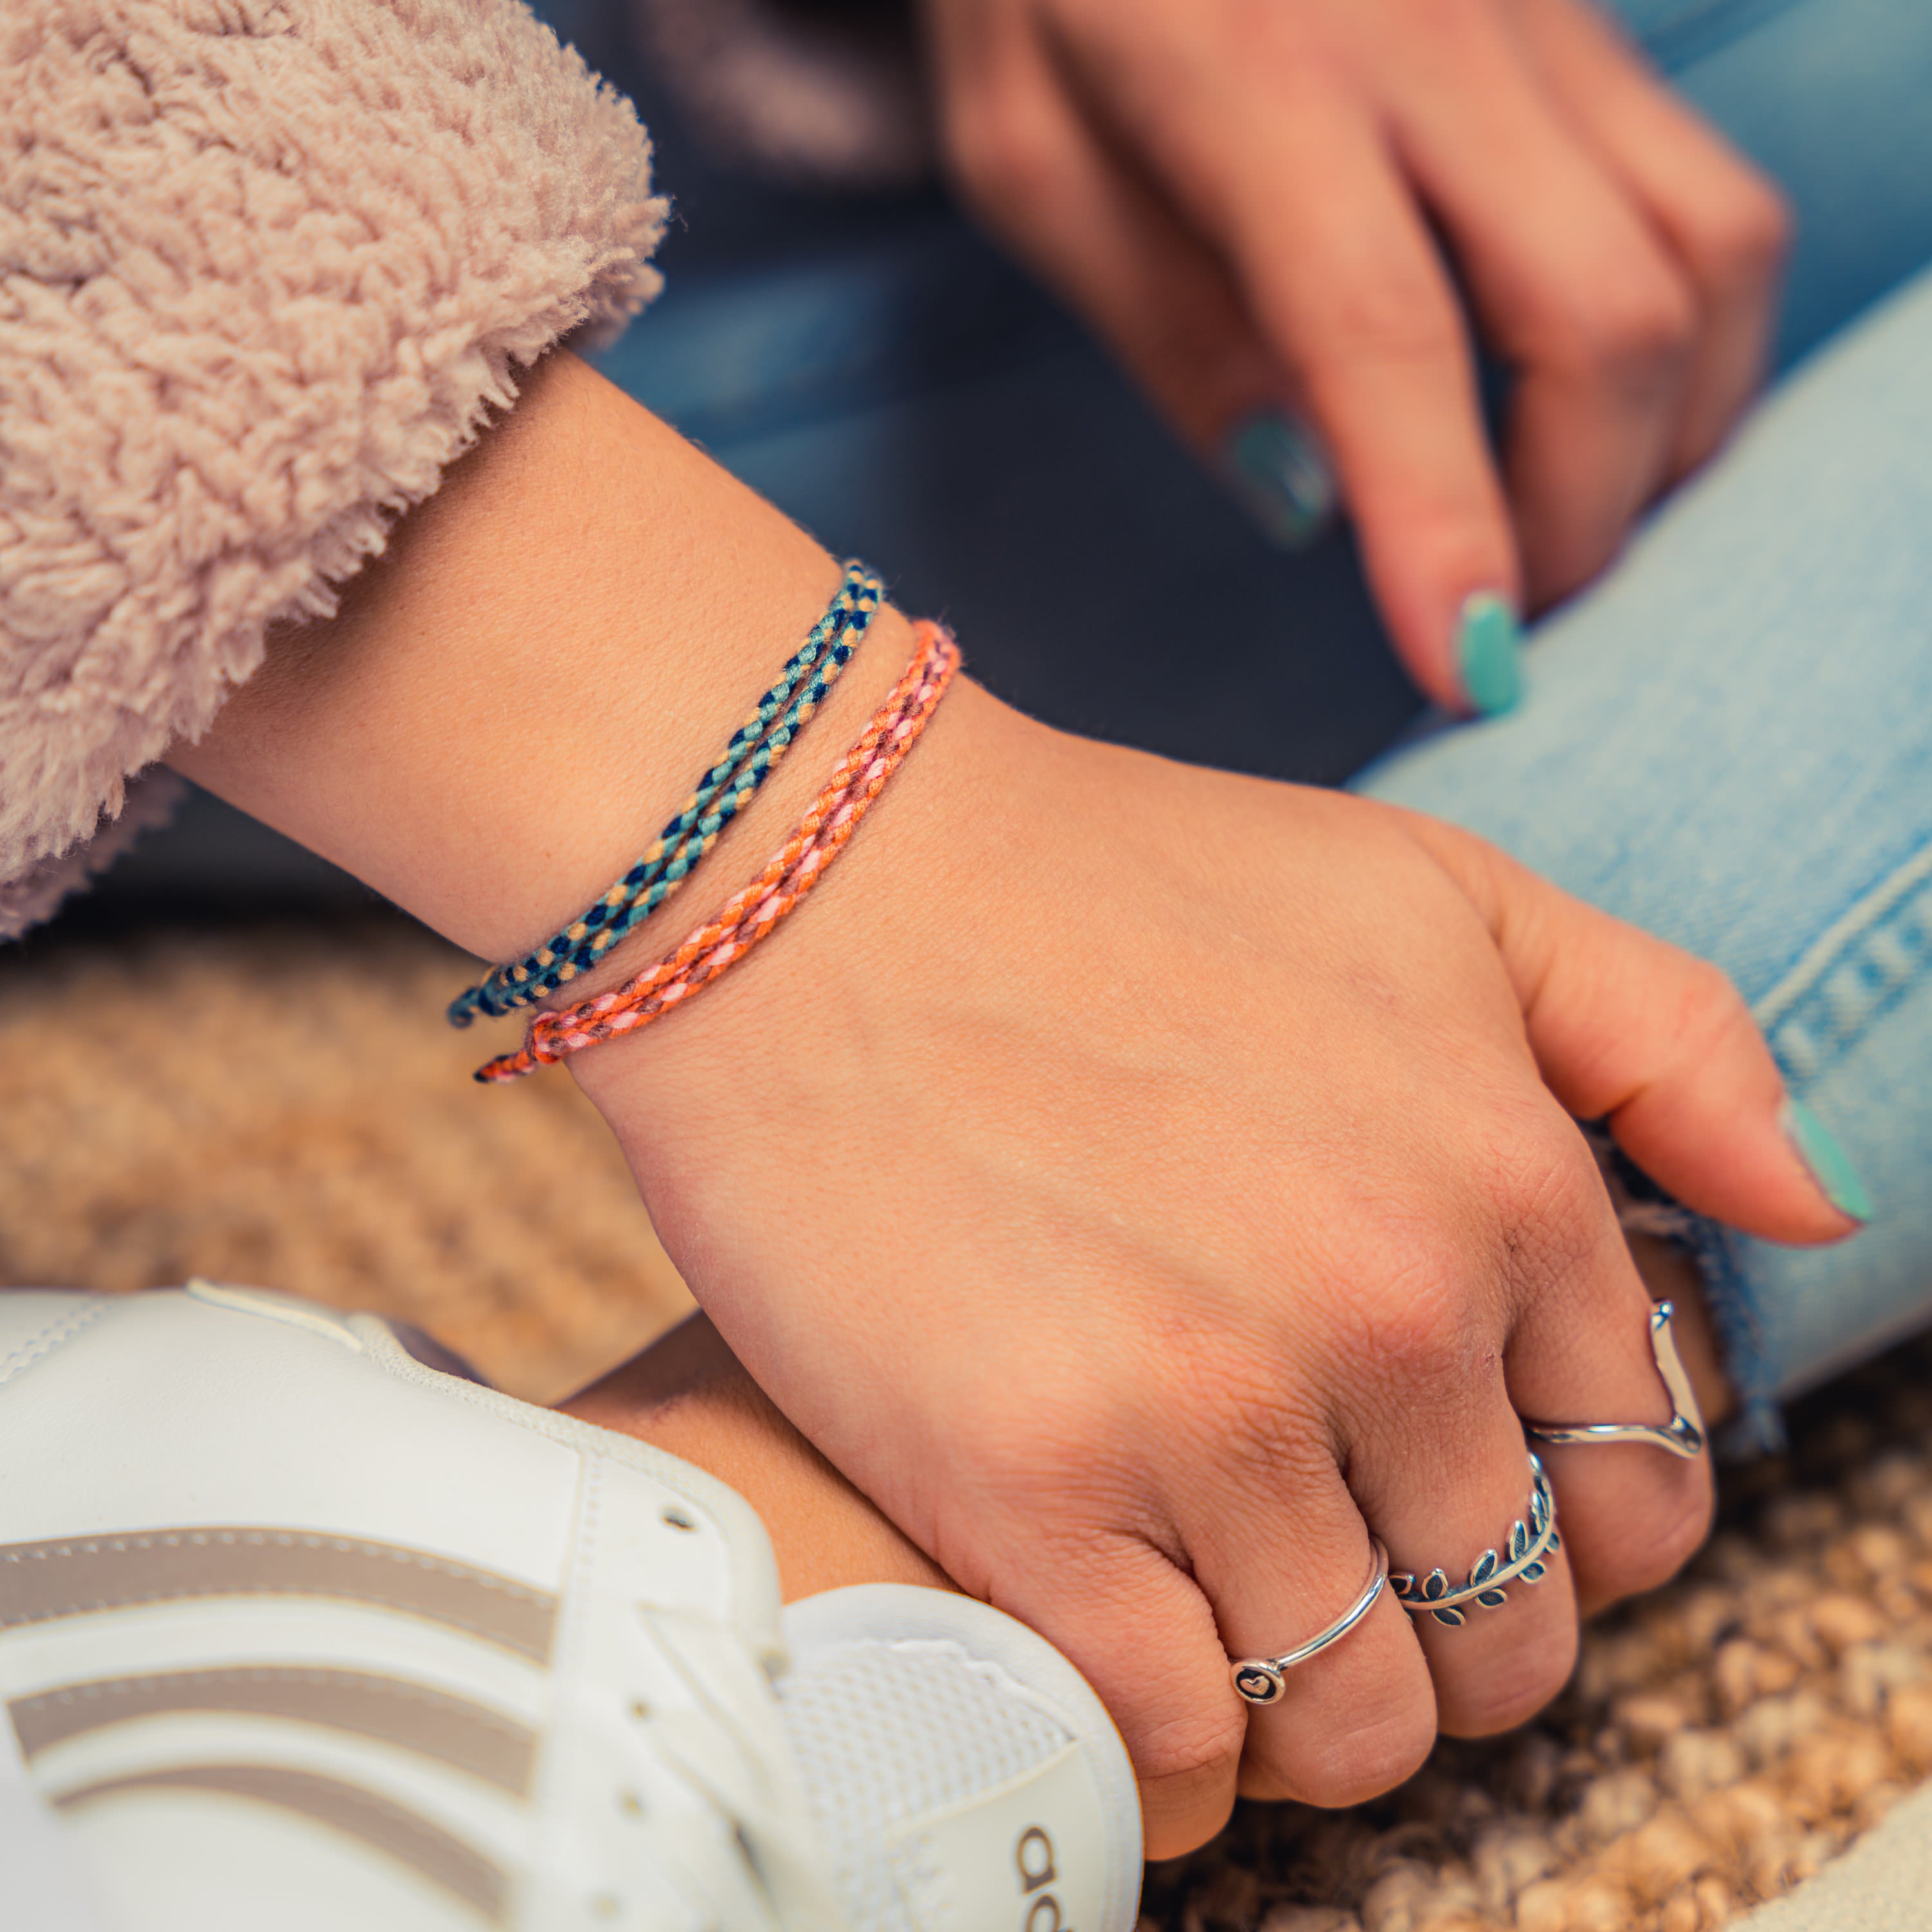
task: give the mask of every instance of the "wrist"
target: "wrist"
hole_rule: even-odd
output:
[[[494,974],[494,1012],[527,1005],[536,1015],[525,1050],[479,1072],[479,1078],[507,1078],[573,1054],[588,1036],[608,1040],[647,1025],[746,954],[812,893],[876,804],[878,796],[918,741],[957,669],[958,650],[941,626],[910,624],[878,602],[873,579],[868,621],[886,656],[871,657],[836,711],[815,671],[802,690],[793,665],[807,659],[821,669],[835,650],[850,670],[867,625],[852,628],[850,642],[826,644],[818,626],[806,652],[786,667],[790,701],[771,694],[676,814],[600,900],[534,953]],[[668,904],[763,788],[765,800],[748,838],[734,842],[694,894]],[[856,739],[857,693],[889,677],[894,656],[910,640],[911,652]],[[785,758],[815,714],[829,720],[799,760]],[[767,733],[755,754],[745,748],[760,731]]]
[[[398,526],[388,554],[349,586],[335,618],[285,631],[200,745],[176,748],[176,767],[352,872],[459,944],[493,960],[514,957],[574,916],[630,866],[824,608],[840,568],[813,540],[574,358],[560,356],[532,373],[518,409],[449,472],[440,491]],[[886,614],[828,697],[802,751],[775,772],[719,847],[699,890],[763,856],[811,796],[818,751],[852,735],[903,662],[903,622]],[[644,928],[656,938],[700,901],[692,898]]]
[[[582,1089],[604,1115],[650,1196],[665,1153],[689,1154],[748,1106],[812,1132],[813,1125],[858,1106],[885,1063],[916,1066],[931,1052],[931,1042],[911,1036],[935,1005],[934,972],[956,983],[971,976],[956,954],[986,932],[975,910],[975,882],[1014,866],[1020,826],[1010,818],[1008,778],[1024,772],[1028,741],[1056,736],[1010,710],[962,676],[825,881],[783,932],[708,989],[694,1010],[572,1056],[568,1064]],[[632,976],[754,874],[796,820],[794,809],[779,827],[739,847],[739,854],[653,942],[638,938],[571,990],[580,999]],[[848,720],[806,760],[808,797],[856,734],[860,720]],[[910,627],[900,620],[872,668],[886,679],[904,668]]]

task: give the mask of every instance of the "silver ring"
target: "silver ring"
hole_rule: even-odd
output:
[[[1466,1585],[1453,1588],[1440,1567],[1420,1577],[1416,1573],[1399,1573],[1389,1578],[1395,1597],[1413,1616],[1427,1612],[1443,1624],[1458,1628],[1468,1621],[1464,1606],[1472,1603],[1486,1610],[1500,1609],[1508,1601],[1504,1586],[1516,1580],[1534,1586],[1547,1574],[1545,1558],[1562,1546],[1556,1532],[1555,1501],[1546,1472],[1534,1454],[1528,1456],[1532,1486],[1524,1516],[1513,1524],[1505,1542],[1506,1558],[1494,1549],[1485,1550],[1472,1568]]]
[[[1290,1652],[1274,1658],[1247,1658],[1232,1663],[1231,1669],[1234,1689],[1245,1700],[1257,1706],[1272,1705],[1285,1694],[1286,1672],[1320,1653],[1346,1635],[1367,1613],[1381,1594],[1388,1579],[1388,1556],[1381,1541],[1372,1538],[1372,1568],[1370,1579],[1356,1600],[1342,1616],[1315,1637]]]
[[[1525,1423],[1526,1432],[1537,1441],[1554,1444],[1588,1445],[1621,1442],[1638,1442],[1659,1448],[1678,1457],[1692,1460],[1704,1453],[1707,1441],[1699,1404],[1670,1331],[1674,1306],[1666,1300],[1654,1306],[1650,1317],[1650,1340],[1656,1366],[1674,1406],[1672,1421],[1664,1426],[1640,1424],[1598,1424],[1575,1425],[1541,1425]]]

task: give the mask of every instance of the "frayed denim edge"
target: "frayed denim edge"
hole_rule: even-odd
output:
[[[1720,1460],[1738,1462],[1783,1450],[1787,1437],[1762,1326],[1738,1262],[1730,1231],[1704,1217],[1680,1210],[1686,1225],[1675,1239],[1697,1265],[1727,1376],[1738,1400],[1738,1410],[1713,1433],[1714,1448]]]
[[[1923,908],[1932,888],[1932,845],[1920,844],[1826,931],[1754,1012],[1791,1092],[1801,1094],[1932,968],[1932,917]],[[1676,1202],[1624,1156],[1599,1123],[1586,1125],[1624,1228],[1660,1236],[1688,1254],[1699,1270],[1726,1372],[1739,1399],[1739,1412],[1715,1432],[1714,1446],[1723,1459],[1736,1461],[1780,1450],[1786,1442],[1772,1352],[1736,1250],[1738,1235]]]

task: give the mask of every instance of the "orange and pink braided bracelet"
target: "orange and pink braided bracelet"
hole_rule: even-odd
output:
[[[914,626],[917,647],[906,670],[793,833],[756,878],[671,952],[624,985],[533,1019],[521,1050],[490,1060],[474,1076],[484,1083],[512,1080],[590,1046],[644,1028],[712,982],[768,935],[818,884],[918,739],[959,667],[960,652],[951,634],[935,622],[923,620]]]

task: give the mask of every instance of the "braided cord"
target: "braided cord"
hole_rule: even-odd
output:
[[[627,873],[572,922],[520,960],[494,967],[482,981],[458,996],[447,1009],[450,1024],[464,1028],[480,1012],[495,1018],[530,1004],[593,965],[681,886],[722,832],[778,766],[861,644],[884,598],[882,584],[860,561],[850,560],[839,590],[818,622],[674,816]]]
[[[920,735],[958,668],[961,654],[950,633],[923,620],[915,628],[919,646],[907,669],[792,835],[758,877],[664,958],[623,986],[532,1021],[524,1048],[485,1064],[474,1076],[483,1083],[512,1080],[606,1040],[638,1030],[691,997],[744,956],[793,910],[823,876]]]

